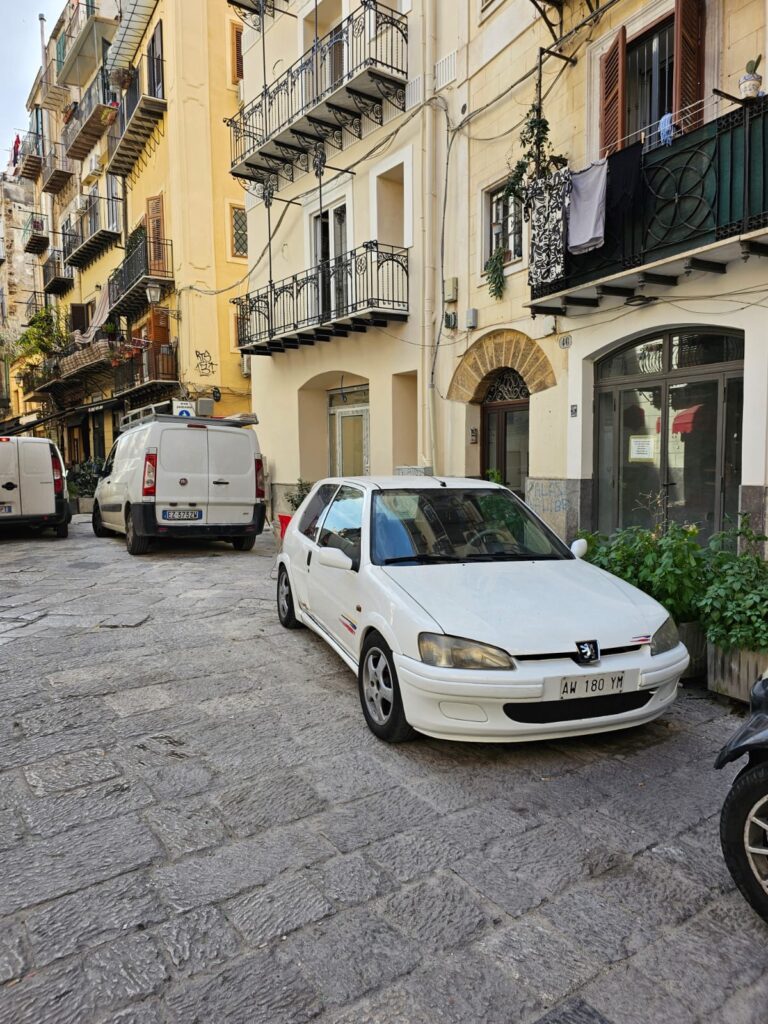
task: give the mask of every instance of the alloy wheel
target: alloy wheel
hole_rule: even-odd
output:
[[[744,829],[744,845],[750,867],[756,879],[766,894],[768,894],[768,795],[761,798],[752,808],[747,816]]]
[[[374,646],[367,653],[363,668],[363,694],[369,714],[375,723],[382,726],[386,724],[391,716],[394,704],[394,689],[388,660],[384,652]]]
[[[278,600],[279,612],[281,619],[285,620],[289,616],[291,596],[290,593],[290,587],[287,572],[281,572],[278,588]]]

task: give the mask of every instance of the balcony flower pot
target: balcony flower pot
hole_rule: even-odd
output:
[[[762,76],[755,74],[746,74],[739,79],[739,92],[741,98],[756,98],[760,91],[762,83]]]
[[[708,687],[711,691],[748,703],[752,686],[762,675],[768,666],[768,651],[754,651],[737,648],[725,650],[712,643],[707,643]]]

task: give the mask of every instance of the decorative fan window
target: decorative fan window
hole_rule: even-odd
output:
[[[522,400],[527,400],[530,396],[529,390],[522,376],[515,370],[511,368],[505,368],[498,372],[492,381],[484,399],[484,403],[508,402]]]

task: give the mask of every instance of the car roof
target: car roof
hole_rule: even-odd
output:
[[[398,475],[394,476],[335,477],[325,478],[319,483],[351,484],[367,490],[427,490],[448,488],[475,489],[504,489],[497,484],[473,478],[442,476],[444,477],[416,475]]]

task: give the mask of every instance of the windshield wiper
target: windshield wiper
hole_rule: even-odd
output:
[[[381,564],[386,565],[406,564],[412,562],[419,564],[434,563],[455,563],[465,561],[465,559],[455,556],[430,553],[421,553],[404,556],[388,558],[384,559]]]
[[[536,554],[508,553],[501,552],[497,553],[480,553],[467,555],[462,561],[481,561],[485,562],[500,561],[527,561],[550,560],[559,560],[561,556],[554,554]]]

